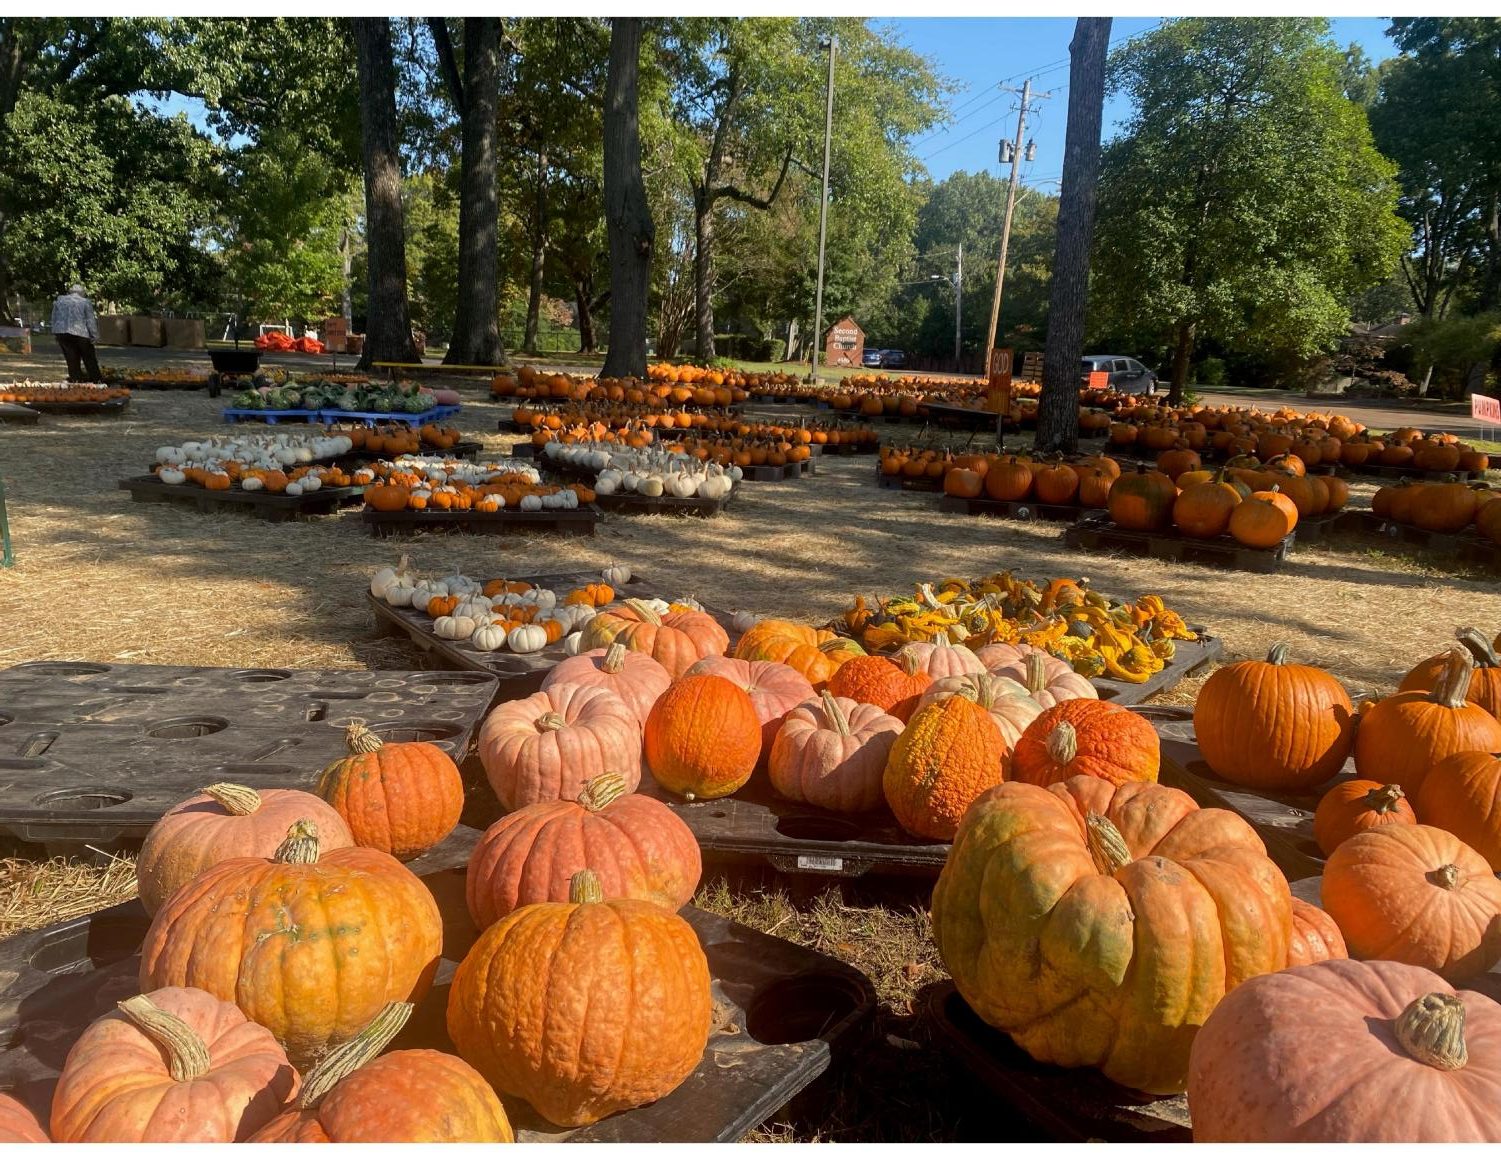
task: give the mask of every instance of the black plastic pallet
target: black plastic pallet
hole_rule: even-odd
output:
[[[1409,466],[1395,466],[1364,464],[1347,469],[1354,474],[1384,479],[1409,479],[1420,482],[1443,482],[1452,480],[1465,481],[1476,481],[1485,479],[1488,473],[1471,471],[1422,471]]]
[[[166,810],[209,783],[229,781],[251,786],[311,788],[323,766],[345,753],[344,726],[357,717],[386,740],[431,740],[461,762],[498,688],[489,674],[345,670],[229,669],[39,661],[0,671],[0,829],[29,842],[109,842],[140,839]]]
[[[949,981],[929,987],[923,1008],[940,1043],[969,1077],[1014,1110],[1046,1140],[1065,1142],[1189,1143],[1193,1138],[1186,1096],[1151,1096],[1121,1087],[1091,1068],[1070,1069],[1035,1062],[1006,1035],[982,1022]]]
[[[208,388],[211,384],[209,376],[200,379],[180,380],[127,378],[123,379],[109,379],[105,380],[108,385],[125,387],[132,390],[140,389],[144,390],[183,391],[196,390]]]
[[[1501,545],[1484,538],[1472,528],[1458,534],[1442,533],[1400,523],[1377,516],[1373,513],[1361,513],[1364,517],[1364,530],[1394,541],[1433,551],[1457,556],[1466,562],[1501,570]]]
[[[470,511],[446,511],[436,510],[381,512],[367,507],[362,515],[372,534],[379,537],[411,535],[427,531],[441,531],[483,535],[503,535],[553,532],[566,535],[593,536],[601,513],[598,507],[587,503],[576,509],[528,512],[507,509],[491,513]]]
[[[742,482],[779,482],[793,480],[816,474],[816,467],[811,456],[805,460],[790,462],[780,466],[756,465],[742,467]]]
[[[1293,545],[1297,532],[1290,532],[1275,549],[1258,549],[1246,547],[1228,536],[1197,540],[1174,532],[1153,533],[1133,531],[1117,527],[1106,514],[1087,516],[1065,530],[1064,541],[1069,547],[1090,551],[1115,551],[1173,561],[1194,563],[1265,573],[1277,571]]]
[[[633,515],[654,515],[695,516],[703,518],[714,518],[719,516],[737,495],[739,487],[738,483],[728,495],[716,500],[694,497],[683,498],[669,496],[651,497],[634,494],[621,494],[601,495],[596,492],[595,505],[605,512]]]
[[[941,492],[943,484],[942,477],[936,478],[926,476],[908,477],[901,475],[889,475],[881,471],[878,466],[876,474],[877,486],[884,489],[929,492]]]
[[[522,1142],[735,1142],[830,1069],[842,1065],[867,1034],[877,1005],[873,986],[863,973],[833,958],[692,907],[679,912],[693,926],[709,962],[716,1023],[698,1067],[676,1090],[649,1106],[615,1114],[592,1126],[569,1130],[544,1122],[520,1100],[506,1098],[508,1116]],[[45,1124],[56,1078],[69,1048],[89,1023],[138,990],[139,950],[150,922],[137,900],[0,942],[0,1086],[31,1106]],[[445,1029],[448,992],[455,969],[477,936],[464,903],[465,868],[479,831],[462,826],[436,849],[408,865],[432,891],[444,918],[444,953],[435,984],[392,1045],[392,1050],[422,1047],[454,1051]]]
[[[0,422],[13,423],[23,425],[35,425],[41,417],[41,412],[25,405],[6,403],[0,405]]]
[[[1358,532],[1364,529],[1366,525],[1364,517],[1367,513],[1356,510],[1344,510],[1306,519],[1300,518],[1296,526],[1295,535],[1299,544],[1323,543],[1338,533]]]
[[[1076,504],[1046,504],[1035,501],[1003,501],[978,497],[972,498],[944,495],[939,503],[940,510],[961,514],[978,515],[1021,521],[1074,522],[1095,509],[1084,508]]]
[[[64,415],[117,417],[123,414],[129,404],[130,400],[126,398],[93,403],[79,402],[57,402],[35,401],[27,402],[24,406],[43,414],[60,414]]]
[[[297,496],[231,488],[215,492],[194,484],[165,484],[155,474],[119,480],[118,489],[129,491],[134,502],[151,503],[172,503],[195,507],[202,512],[232,510],[243,511],[262,519],[274,522],[291,520],[303,516],[332,514],[344,505],[362,501],[364,486],[326,487]]]

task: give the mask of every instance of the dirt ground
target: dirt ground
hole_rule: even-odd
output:
[[[940,512],[932,495],[877,489],[873,456],[821,459],[818,476],[789,484],[748,484],[723,518],[712,520],[607,516],[594,537],[471,538],[428,535],[406,541],[374,540],[354,512],[287,525],[132,501],[116,481],[147,470],[157,446],[218,432],[223,401],[201,392],[138,391],[122,419],[46,417],[35,428],[0,424],[0,459],[17,565],[0,572],[0,668],[36,659],[228,666],[415,668],[419,657],[400,640],[378,636],[363,600],[370,572],[407,551],[419,569],[486,578],[624,561],[667,595],[691,594],[719,606],[821,622],[841,613],[853,595],[908,591],[916,581],[1009,569],[1034,578],[1083,575],[1099,590],[1129,598],[1152,592],[1223,638],[1228,659],[1262,654],[1277,640],[1290,640],[1295,658],[1321,664],[1361,692],[1389,692],[1410,664],[1440,649],[1458,624],[1501,630],[1501,584],[1496,576],[1459,569],[1455,562],[1349,537],[1329,547],[1298,547],[1281,572],[1268,576],[1131,558],[1081,556],[1063,545],[1061,526],[993,521]],[[981,1139],[1016,1133],[965,1107],[950,1066],[926,1038],[919,997],[942,973],[927,934],[926,887],[865,884],[809,894],[784,879],[707,876],[699,903],[851,961],[870,975],[882,999],[876,1038],[843,1081],[784,1112],[758,1139]],[[118,862],[93,872],[32,863],[36,850],[0,848],[0,910],[0,935],[128,897]],[[495,431],[503,410],[471,385],[457,425],[498,453],[515,441]],[[1372,485],[1355,486],[1355,504],[1368,505]],[[1196,680],[1168,697],[1189,702]]]

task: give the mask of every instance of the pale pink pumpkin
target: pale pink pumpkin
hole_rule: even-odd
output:
[[[741,688],[749,695],[762,729],[762,745],[760,767],[764,768],[777,735],[788,714],[799,705],[817,697],[813,687],[804,675],[785,663],[770,661],[750,661],[726,657],[706,657],[690,667],[684,675],[712,675],[724,677]]]
[[[978,655],[990,675],[1008,678],[1023,686],[1026,693],[1045,709],[1065,700],[1076,699],[1098,699],[1098,692],[1087,678],[1075,672],[1067,662],[1026,644],[993,644],[982,647]]]
[[[476,745],[488,780],[506,811],[537,802],[576,798],[588,780],[610,771],[621,775],[629,792],[640,784],[642,729],[630,707],[611,689],[563,684],[497,707],[486,717]]]
[[[768,774],[775,789],[787,798],[838,812],[860,812],[878,808],[884,800],[883,776],[889,753],[904,727],[902,722],[874,705],[831,696],[826,690],[819,700],[809,700],[791,711],[774,741],[768,761]]]
[[[595,649],[565,659],[554,666],[542,683],[541,689],[546,690],[561,684],[572,684],[610,689],[620,697],[643,727],[653,705],[672,682],[672,676],[663,665],[647,653],[630,650],[623,643],[613,642],[607,648]]]
[[[1007,678],[982,673],[944,678],[936,681],[925,691],[918,703],[918,709],[953,696],[962,696],[984,708],[999,727],[1006,746],[1007,762],[1011,751],[1024,730],[1042,712],[1042,708],[1019,684]]]
[[[920,642],[906,645],[900,652],[917,658],[918,668],[936,681],[948,677],[983,673],[986,667],[974,651],[963,645],[951,645]]]
[[[46,1132],[30,1108],[12,1095],[0,1092],[0,1144],[25,1143],[48,1143],[49,1139]]]

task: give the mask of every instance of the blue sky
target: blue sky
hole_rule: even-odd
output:
[[[1027,77],[1034,77],[1034,91],[1054,91],[1053,98],[1037,103],[1037,114],[1028,116],[1028,135],[1037,142],[1036,160],[1022,167],[1023,180],[1057,179],[1061,174],[1067,110],[1068,49],[1075,23],[1073,18],[899,18],[889,21],[906,45],[935,62],[942,73],[960,86],[948,102],[956,117],[946,129],[916,140],[913,150],[936,180],[962,169],[1008,176],[997,161],[1000,137],[1014,138],[1018,97],[996,92],[998,81],[1020,86]],[[1358,43],[1374,63],[1396,54],[1395,46],[1385,37],[1386,18],[1332,18],[1331,33],[1338,44]],[[1112,46],[1157,26],[1158,18],[1115,17],[1111,32]],[[1129,102],[1119,98],[1107,102],[1104,119],[1104,138],[1129,114]]]

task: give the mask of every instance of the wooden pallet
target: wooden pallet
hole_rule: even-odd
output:
[[[712,500],[699,497],[651,497],[634,494],[601,495],[596,492],[595,504],[601,511],[629,515],[656,515],[693,516],[704,518],[717,518],[735,497],[740,487],[737,483],[728,495],[718,500]]]
[[[200,512],[243,511],[270,522],[281,522],[305,516],[332,514],[341,506],[362,501],[364,486],[327,487],[299,496],[292,496],[261,491],[245,491],[237,488],[215,491],[192,484],[166,484],[153,474],[120,480],[118,489],[129,491],[133,501],[147,503],[170,503],[196,507]]]
[[[411,535],[426,531],[443,531],[489,535],[524,534],[554,532],[567,535],[593,536],[601,513],[592,503],[575,509],[529,512],[508,509],[496,512],[413,510],[382,512],[366,507],[363,519],[376,537]]]
[[[1037,521],[1074,522],[1095,509],[1084,508],[1076,504],[1045,504],[1033,501],[1001,501],[980,497],[972,498],[944,495],[939,502],[940,510],[962,514],[981,515],[1020,521]]]
[[[1290,533],[1274,550],[1248,548],[1227,535],[1209,539],[1196,539],[1173,532],[1154,533],[1132,531],[1119,528],[1104,514],[1087,516],[1065,531],[1065,543],[1074,548],[1094,552],[1115,551],[1167,560],[1266,573],[1278,570],[1294,543],[1296,532]]]
[[[1463,482],[1484,480],[1488,473],[1484,472],[1463,472],[1421,471],[1409,466],[1391,466],[1364,464],[1357,468],[1347,469],[1354,474],[1386,479],[1401,479],[1405,478],[1421,482],[1444,482],[1452,479]]]

